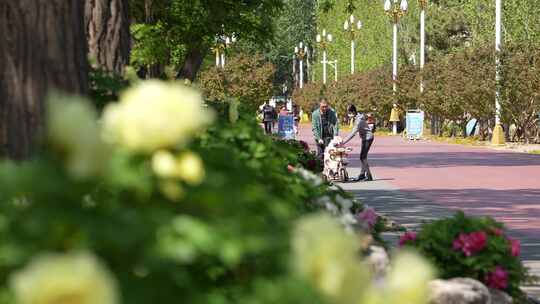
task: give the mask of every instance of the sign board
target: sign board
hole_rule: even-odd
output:
[[[294,119],[293,115],[279,115],[278,120],[278,134],[281,138],[286,139],[295,139],[294,123]]]
[[[419,110],[408,110],[406,116],[406,125],[407,137],[410,139],[418,139],[422,138],[424,129],[424,112]]]
[[[476,133],[476,129],[478,122],[478,120],[473,118],[467,123],[466,128],[466,132],[467,136],[472,136]]]

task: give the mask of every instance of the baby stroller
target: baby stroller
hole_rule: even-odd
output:
[[[324,164],[323,177],[326,181],[334,181],[345,182],[349,180],[347,169],[348,161],[347,156],[352,150],[351,148],[343,147],[339,146],[342,140],[338,137],[334,138],[326,149],[325,154]]]

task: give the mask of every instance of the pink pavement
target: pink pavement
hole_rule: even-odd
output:
[[[382,136],[376,138],[369,157],[375,178],[385,180],[402,191],[410,193],[417,197],[440,204],[452,209],[460,209],[471,215],[489,215],[505,223],[508,228],[530,235],[540,236],[540,155],[496,151],[486,148],[447,144],[438,142],[408,141],[400,137]],[[360,140],[356,138],[348,144],[354,148],[351,157],[351,167],[360,167],[358,160]],[[301,128],[299,138],[313,145],[311,131],[307,125]]]

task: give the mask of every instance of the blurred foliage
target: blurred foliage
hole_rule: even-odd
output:
[[[90,90],[89,94],[94,103],[98,110],[102,110],[106,104],[118,100],[120,92],[124,89],[129,85],[129,81],[120,76],[104,71],[100,69],[92,69],[89,74]]]
[[[201,73],[200,77],[199,84],[206,98],[210,100],[225,100],[229,97],[237,98],[242,105],[254,114],[259,106],[271,98],[273,86],[272,82],[275,68],[270,62],[266,61],[262,55],[255,55],[242,53],[230,58],[224,68],[213,67]]]
[[[265,135],[251,113],[241,110],[238,121],[231,121],[227,111],[228,104],[221,102],[208,104],[218,115],[218,120],[204,132],[198,134],[189,145],[173,148],[170,153],[183,153],[190,151],[200,156],[204,164],[204,179],[201,184],[188,183],[160,176],[156,170],[167,170],[168,162],[156,164],[156,155],[132,151],[117,145],[111,147],[101,170],[95,175],[73,176],[66,157],[83,152],[75,148],[91,138],[97,145],[103,144],[92,139],[98,125],[87,120],[95,115],[84,103],[73,98],[72,117],[67,117],[63,107],[55,107],[55,138],[63,139],[61,147],[57,141],[50,141],[38,157],[23,163],[0,162],[0,303],[14,303],[13,295],[9,288],[13,273],[26,265],[39,254],[47,252],[66,253],[83,250],[94,253],[112,273],[118,284],[123,303],[177,303],[179,295],[185,303],[274,303],[275,299],[297,303],[324,303],[317,291],[305,282],[294,277],[289,268],[291,224],[303,214],[325,208],[314,203],[321,197],[329,198],[334,207],[348,213],[340,204],[347,202],[346,208],[357,208],[349,194],[337,187],[330,188],[314,175],[289,172],[287,164],[301,168],[304,146],[275,140]],[[175,91],[168,91],[157,95],[169,98],[182,108],[186,102],[177,103]],[[141,94],[138,98],[146,97],[147,91],[131,91],[129,105],[133,104],[134,93]],[[105,114],[110,116],[116,107],[106,108]],[[140,115],[131,110],[124,115]],[[152,120],[151,113],[140,113]],[[147,88],[158,89],[155,82]],[[86,118],[82,125],[77,117]]]

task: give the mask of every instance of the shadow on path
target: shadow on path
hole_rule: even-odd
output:
[[[509,153],[479,152],[441,152],[407,153],[379,153],[375,152],[370,154],[370,161],[374,166],[378,166],[396,168],[439,168],[452,167],[475,166],[498,167],[537,166],[540,166],[540,155]],[[352,158],[358,158],[358,155],[352,155]]]
[[[414,193],[397,190],[363,189],[350,190],[350,192],[357,198],[371,206],[381,214],[391,218],[408,229],[417,230],[421,224],[427,222],[446,217],[451,216],[459,209],[463,209],[470,215],[479,215],[487,213],[481,209],[476,212],[472,212],[466,208],[461,207],[454,209],[430,201],[418,196]],[[526,229],[511,229],[508,233],[511,237],[519,239],[522,243],[522,260],[540,260],[540,234],[528,232]],[[462,198],[463,193],[458,193],[466,190],[460,190],[453,194],[457,197]],[[452,191],[443,191],[448,196],[452,196]],[[474,189],[477,194],[481,193],[482,189]],[[396,241],[397,235],[395,235],[391,241]],[[505,212],[501,210],[501,217]],[[540,191],[540,190],[529,190],[532,191]]]

